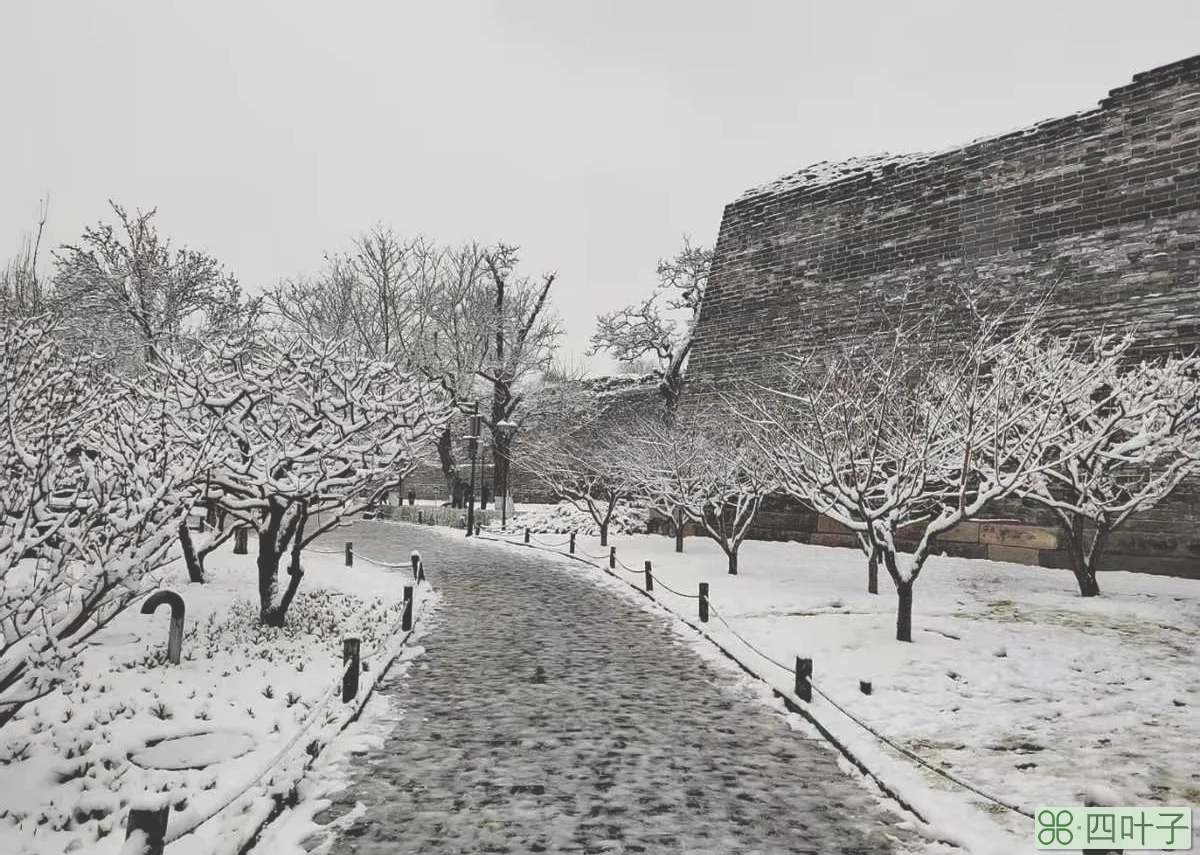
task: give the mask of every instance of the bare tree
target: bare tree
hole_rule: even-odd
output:
[[[657,419],[643,419],[632,433],[633,443],[639,452],[636,460],[640,473],[639,490],[652,506],[673,520],[677,552],[683,552],[684,523],[690,521],[700,526],[706,536],[717,542],[727,557],[729,574],[738,573],[738,554],[764,498],[775,488],[770,465],[764,460],[757,446],[733,415],[721,411],[709,410],[682,413],[668,425]]]
[[[178,399],[190,422],[216,434],[226,452],[224,462],[208,473],[208,481],[229,517],[259,533],[258,570],[261,620],[269,625],[281,626],[303,576],[300,555],[303,547],[347,518],[374,506],[387,491],[396,489],[415,465],[417,444],[441,428],[448,414],[443,399],[434,389],[385,361],[347,355],[337,344],[302,340],[227,341],[221,348],[189,360],[168,354],[166,371],[176,385]],[[289,555],[289,585],[279,597],[278,572],[284,556]]]
[[[620,363],[634,363],[647,356],[657,360],[662,377],[661,390],[666,401],[668,414],[674,414],[683,386],[683,373],[692,344],[695,325],[707,285],[713,254],[711,249],[693,245],[685,234],[682,248],[672,259],[659,261],[657,269],[659,283],[655,293],[639,303],[599,316],[589,355],[607,351]],[[685,316],[683,327],[665,312],[682,312]]]
[[[1103,337],[1084,347],[1069,338],[1051,342],[1029,364],[1028,383],[1042,385],[1055,376],[1065,376],[1089,394],[1063,400],[1050,413],[1054,433],[1073,451],[1065,456],[1057,446],[1047,450],[1057,461],[1054,466],[1036,471],[1015,493],[1053,511],[1066,535],[1070,563],[1083,597],[1099,595],[1096,567],[1111,535],[1137,513],[1153,507],[1173,493],[1188,476],[1200,470],[1200,357],[1170,356],[1155,362],[1132,363],[1128,356],[1133,337],[1118,338]]]
[[[507,483],[505,469],[511,456],[508,434],[495,426],[522,422],[522,403],[530,387],[550,366],[562,328],[553,313],[548,296],[556,277],[552,272],[535,281],[517,274],[517,248],[502,244],[492,247],[473,242],[454,247],[440,247],[422,238],[405,241],[379,226],[357,240],[352,254],[327,258],[327,270],[315,279],[285,282],[271,295],[275,311],[311,335],[347,335],[363,352],[376,358],[388,359],[440,386],[458,412],[466,413],[483,400],[483,422],[492,437],[497,485]],[[451,495],[458,491],[457,424],[447,423],[436,438],[437,455]]]
[[[635,460],[637,449],[622,426],[606,418],[593,407],[587,407],[570,419],[565,411],[558,431],[539,430],[534,437],[526,437],[517,465],[554,495],[587,512],[599,527],[602,546],[607,546],[609,526],[618,504],[636,495],[641,474]]]
[[[790,387],[768,389],[745,409],[757,423],[760,448],[775,460],[779,478],[786,492],[863,537],[870,552],[887,570],[898,590],[897,640],[911,641],[913,587],[935,545],[937,535],[976,515],[990,503],[1011,493],[1054,462],[1045,450],[1054,447],[1059,458],[1074,453],[1063,430],[1048,417],[1052,409],[1085,396],[1073,377],[1047,374],[1041,386],[1028,386],[1029,365],[1046,345],[1030,323],[1000,338],[995,325],[968,339],[941,335],[931,318],[904,322],[889,336],[891,342],[867,339],[822,359],[807,358],[797,367]],[[900,538],[916,540],[910,555],[899,552]]]
[[[40,208],[35,232],[24,240],[21,250],[0,272],[0,314],[19,317],[32,317],[46,313],[52,308],[53,292],[39,270],[41,243],[47,219],[47,203],[43,201]]]
[[[60,306],[70,321],[73,341],[80,347],[113,352],[125,366],[137,369],[159,357],[163,348],[184,331],[188,323],[203,323],[227,329],[238,319],[257,312],[258,300],[244,301],[238,283],[211,255],[184,247],[175,249],[159,234],[154,221],[156,210],[131,214],[110,199],[118,227],[104,223],[85,229],[79,245],[64,245],[55,252],[56,271],[54,281]]]
[[[175,522],[186,512],[189,495],[185,472],[197,463],[165,442],[158,428],[166,414],[154,401],[138,397],[110,381],[91,360],[62,358],[56,326],[44,316],[5,323],[0,351],[0,462],[5,476],[0,483],[0,724],[9,722],[25,704],[48,693],[73,676],[82,644],[158,581],[157,572],[169,562]],[[193,449],[198,456],[207,453],[202,444]]]

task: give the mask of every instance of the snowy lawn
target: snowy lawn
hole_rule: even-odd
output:
[[[403,586],[412,582],[407,553],[375,557],[405,566],[386,569],[360,559],[346,568],[341,554],[304,553],[305,575],[282,630],[259,626],[253,539],[249,556],[232,555],[232,542],[207,558],[207,584],[189,585],[182,565],[170,577],[187,604],[181,665],[167,665],[168,608],[146,617],[133,608],[112,623],[86,652],[80,682],[30,705],[0,733],[0,852],[57,855],[67,852],[114,853],[122,850],[128,806],[172,805],[167,832],[170,855],[233,855],[275,807],[274,795],[287,798],[314,754],[339,732],[359,706],[380,669],[400,652]],[[359,637],[367,671],[361,675],[358,700],[352,704],[341,703],[342,638]],[[416,587],[414,612],[419,618],[436,596],[424,585]],[[326,548],[335,549],[336,534],[326,539]]]
[[[1083,804],[1085,793],[1106,789],[1124,805],[1176,805],[1200,809],[1200,623],[1200,582],[1132,573],[1102,573],[1102,597],[1081,599],[1070,572],[988,561],[933,557],[915,587],[914,643],[895,642],[895,587],[882,569],[879,596],[866,593],[866,560],[856,551],[788,543],[748,542],[743,546],[740,576],[727,575],[725,558],[713,541],[688,537],[684,554],[675,554],[673,538],[647,535],[619,535],[609,538],[623,564],[638,572],[615,571],[627,581],[642,588],[644,560],[652,560],[654,578],[681,592],[696,595],[699,581],[709,582],[713,612],[705,630],[776,687],[791,693],[795,677],[765,657],[791,668],[797,655],[814,659],[813,684],[856,717],[920,757],[1005,802],[1031,812],[1039,806]],[[966,845],[970,852],[1033,852],[1033,821],[975,796],[881,745],[817,694],[808,710],[929,819],[934,835]],[[698,623],[698,601],[669,594],[660,583],[655,598],[681,616]],[[597,537],[578,537],[578,552],[607,559]],[[717,614],[766,656],[754,652],[732,634]],[[873,694],[860,693],[859,680],[870,680]]]

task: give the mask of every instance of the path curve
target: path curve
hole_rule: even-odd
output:
[[[379,684],[403,712],[383,746],[350,760],[350,784],[316,820],[327,824],[361,802],[367,810],[340,832],[326,851],[340,855],[399,855],[403,853],[684,853],[696,855],[743,853],[805,853],[871,855],[909,851],[918,839],[869,792],[839,768],[833,751],[790,729],[782,714],[749,697],[733,675],[707,662],[680,640],[666,617],[656,617],[588,578],[589,571],[529,550],[465,539],[462,533],[394,523],[364,523],[338,532],[322,546],[351,539],[363,553],[402,562],[413,548],[422,551],[431,583],[444,597],[419,659],[405,677]]]

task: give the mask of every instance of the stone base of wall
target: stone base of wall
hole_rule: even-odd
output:
[[[1200,579],[1200,525],[1194,509],[1199,494],[1195,489],[1183,491],[1164,505],[1133,518],[1112,537],[1098,564],[1098,571],[1119,570]],[[1013,502],[999,504],[991,518],[963,522],[938,537],[934,553],[957,557],[996,560],[1050,568],[1069,568],[1070,564],[1061,530],[1053,523],[1053,517],[1037,507]],[[750,539],[794,541],[822,546],[860,549],[856,535],[838,523],[784,497],[765,503],[749,533]],[[913,550],[917,545],[916,538],[898,538],[900,550]]]

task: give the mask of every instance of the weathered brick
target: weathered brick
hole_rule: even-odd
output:
[[[1054,287],[1048,321],[1069,330],[1123,329],[1137,323],[1138,347],[1147,354],[1200,347],[1200,135],[1196,131],[1200,100],[1200,60],[1197,56],[1137,75],[1132,84],[1112,89],[1096,108],[933,155],[819,165],[747,194],[726,206],[688,369],[692,388],[715,388],[747,378],[778,379],[780,355],[828,346],[879,325],[886,307],[879,296],[913,288],[927,308],[939,304],[965,279],[978,284],[980,297],[1001,299],[1019,285],[1038,291]],[[1134,569],[1130,554],[1165,552],[1168,541],[1181,561],[1200,553],[1200,511],[1194,503],[1172,501],[1131,521],[1122,560]],[[1055,552],[1058,538],[1048,532],[1018,536],[996,532],[993,546]],[[1009,502],[1000,515],[1048,527],[1056,524],[1046,510]]]
[[[820,546],[850,548],[856,550],[860,549],[857,539],[852,535],[847,535],[827,533],[814,533],[809,535],[806,542],[815,545]]]
[[[977,543],[980,538],[980,523],[976,521],[965,521],[944,532],[940,533],[936,538],[939,543],[953,542],[970,543]]]
[[[981,543],[1020,547],[1037,550],[1042,549],[1053,550],[1059,547],[1057,531],[1037,526],[982,522],[979,525],[979,539]]]
[[[1037,566],[1040,558],[1039,550],[1021,547],[990,544],[987,548],[987,558],[992,560]]]
[[[827,516],[819,516],[816,527],[816,532],[854,536],[854,532],[849,528]]]

